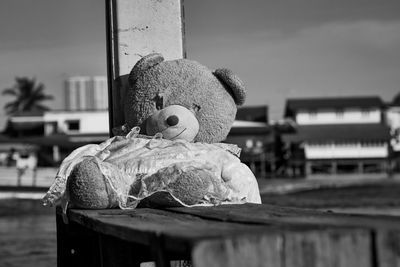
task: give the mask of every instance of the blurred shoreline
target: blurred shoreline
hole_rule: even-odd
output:
[[[390,182],[400,183],[400,174],[396,174],[389,176],[385,173],[372,173],[368,174],[353,174],[329,175],[315,175],[305,178],[261,178],[257,179],[261,194],[284,194],[302,191],[324,188],[337,188],[357,185],[378,184]],[[6,167],[0,166],[0,199],[9,198],[26,198],[39,199],[41,194],[44,194],[54,181],[58,168],[37,168],[36,181],[33,181],[33,175],[31,171],[27,171],[22,177],[20,186],[17,185],[17,171],[15,167]]]

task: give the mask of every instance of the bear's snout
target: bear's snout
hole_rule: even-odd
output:
[[[159,110],[150,116],[146,121],[146,134],[151,136],[160,133],[163,135],[163,138],[171,140],[181,139],[189,141],[193,141],[199,131],[199,123],[193,112],[186,108],[180,105],[171,105]]]

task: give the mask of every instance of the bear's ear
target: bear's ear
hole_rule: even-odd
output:
[[[132,82],[136,80],[139,74],[140,73],[164,61],[164,59],[162,55],[158,53],[153,53],[143,57],[135,64],[130,73],[129,77],[129,81]]]
[[[216,69],[213,73],[218,79],[230,89],[230,93],[232,94],[235,101],[236,105],[240,106],[240,105],[244,104],[246,96],[246,90],[243,83],[239,77],[235,75],[232,71],[228,69],[223,68],[221,69]]]

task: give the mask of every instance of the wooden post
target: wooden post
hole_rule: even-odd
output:
[[[333,160],[331,163],[331,174],[336,175],[337,173],[338,165],[337,161]]]
[[[142,57],[153,52],[161,52],[166,60],[182,58],[185,57],[183,13],[183,0],[106,0],[106,18],[107,40],[107,66],[109,101],[109,115],[110,135],[112,135],[112,128],[124,124],[123,109],[123,99],[125,91],[127,87],[127,77],[135,63]]]
[[[255,159],[254,155],[251,155],[250,168],[253,173],[256,173],[256,170]]]
[[[56,214],[57,238],[57,266],[62,267],[75,266],[73,267],[96,266],[101,266],[101,256],[99,252],[97,234],[75,223],[70,222],[69,224],[65,224],[62,219],[60,214]]]
[[[357,164],[357,170],[359,174],[365,173],[364,172],[364,164],[362,160],[359,160]]]
[[[312,174],[312,163],[311,161],[307,161],[306,159],[305,164],[305,173],[306,177]]]
[[[261,177],[259,178],[266,178],[266,153],[263,151],[260,156],[260,160],[261,162],[260,161],[261,168],[260,175]]]

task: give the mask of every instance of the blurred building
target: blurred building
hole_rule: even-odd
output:
[[[392,158],[394,164],[393,166],[395,171],[399,172],[400,170],[400,103],[396,101],[393,101],[393,102],[386,104],[386,112],[385,117],[387,124],[390,128],[391,140],[391,146],[393,151]]]
[[[289,99],[286,103],[284,116],[293,120],[297,125],[295,134],[285,135],[284,140],[292,149],[292,153],[303,154],[305,170],[308,173],[329,173],[334,174],[348,172],[374,172],[387,170],[390,157],[390,131],[384,120],[385,109],[382,100],[378,97],[371,97],[314,98],[302,99]]]
[[[56,164],[77,147],[90,143],[100,143],[109,137],[108,102],[107,78],[102,76],[89,77],[85,76],[76,76],[68,79],[64,82],[65,88],[65,110],[55,110],[40,112],[21,112],[10,117],[0,143],[0,148],[3,158],[10,146],[5,146],[1,149],[1,144],[8,143],[14,143],[12,147],[17,149],[26,145],[33,145],[39,148],[39,164],[44,165],[49,165]]]
[[[267,161],[267,149],[271,139],[270,135],[272,131],[268,123],[268,106],[250,106],[248,107],[243,107],[238,109],[236,118],[225,142],[235,144],[239,146],[242,149],[240,157],[241,161],[250,167],[250,168],[257,178],[264,177],[271,172],[271,168]]]
[[[14,137],[19,137],[37,135],[44,135],[43,118],[44,111],[33,111],[31,112],[19,112],[9,117],[4,133],[9,136]]]
[[[69,78],[64,82],[65,98],[65,104],[66,110],[72,110],[70,111],[81,110],[104,110],[108,108],[107,78],[104,76],[96,76],[92,77],[86,76],[74,76]]]
[[[6,129],[0,139],[0,158],[4,157],[11,148],[13,148],[19,151],[21,147],[32,146],[38,148],[39,162],[40,165],[50,165],[55,164],[61,160],[74,149],[83,145],[90,143],[99,143],[105,140],[109,137],[109,131],[108,110],[77,111],[55,110],[56,111],[34,112],[24,112],[10,117]],[[3,144],[12,144],[11,146]]]
[[[387,123],[390,128],[391,136],[392,136],[391,143],[394,152],[400,152],[400,105],[398,105],[390,103],[391,104],[387,104],[386,113],[386,119]]]
[[[44,130],[44,135],[48,136],[56,134],[80,135],[99,134],[108,135],[109,128],[108,127],[108,110],[78,111],[74,111],[56,110],[54,111],[50,111],[44,112],[43,116]]]
[[[240,157],[241,161],[249,166],[257,178],[264,177],[271,171],[271,168],[267,161],[267,150],[271,140],[271,128],[268,124],[268,106],[249,106],[239,108],[234,122],[225,142],[238,145],[242,149]]]

